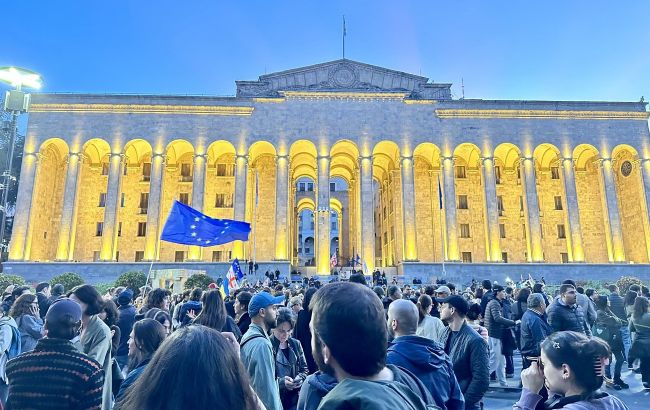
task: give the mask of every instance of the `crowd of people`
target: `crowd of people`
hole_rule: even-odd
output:
[[[505,287],[487,280],[462,288],[453,283],[390,285],[380,276],[372,276],[369,285],[362,273],[353,273],[348,280],[324,284],[317,281],[246,285],[225,296],[216,284],[175,294],[162,288],[113,289],[103,296],[92,285],[82,285],[66,291],[61,285],[9,286],[5,291],[0,309],[0,404],[9,409],[47,408],[72,409],[152,409],[207,408],[288,410],[343,409],[480,409],[491,382],[505,387],[521,387],[521,397],[514,405],[515,409],[627,409],[623,402],[605,390],[629,388],[622,375],[623,364],[641,375],[643,387],[650,390],[650,309],[647,286],[632,285],[623,296],[615,284],[606,292],[584,289],[567,279],[554,294],[547,294],[544,283],[528,281]],[[520,386],[507,379],[515,377],[515,354],[521,355],[522,369]]]

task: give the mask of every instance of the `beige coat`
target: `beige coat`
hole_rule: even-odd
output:
[[[112,406],[112,377],[111,372],[112,368],[111,353],[111,342],[112,338],[110,328],[96,315],[91,317],[87,326],[82,332],[79,347],[80,351],[84,353],[101,364],[104,370],[105,377],[103,391],[102,410],[110,410]]]

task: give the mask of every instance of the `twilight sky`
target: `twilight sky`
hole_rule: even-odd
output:
[[[465,98],[506,99],[638,101],[642,94],[650,101],[650,1],[547,0],[542,2],[486,0],[482,1],[342,1],[267,1],[170,0],[56,1],[17,0],[2,2],[2,42],[0,46],[0,66],[17,65],[43,74],[45,92],[234,95],[236,80],[255,80],[259,75],[341,58],[342,15],[347,21],[346,58],[428,77],[438,82],[452,82],[455,99],[461,96],[461,78],[465,80]]]

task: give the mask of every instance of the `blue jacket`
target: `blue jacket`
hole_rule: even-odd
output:
[[[610,304],[610,310],[619,318],[623,320],[627,320],[627,315],[625,310],[625,306],[624,299],[617,293],[613,291],[608,297]]]
[[[144,371],[147,365],[150,361],[150,359],[144,359],[134,370],[130,371],[120,386],[119,392],[117,394],[115,398],[115,402],[116,404],[115,408],[120,408],[119,403],[122,399],[126,393],[126,391],[131,385],[135,383],[140,376]]]
[[[337,379],[335,377],[317,370],[317,372],[308,376],[302,385],[299,393],[299,397],[296,410],[316,410],[324,396],[332,390],[338,383]]]
[[[128,356],[128,341],[135,321],[136,309],[133,305],[120,305],[118,309],[119,311],[119,316],[116,324],[120,330],[120,339],[119,346],[114,356]]]
[[[415,335],[398,337],[390,344],[387,354],[387,363],[399,366],[412,372],[425,386],[431,394],[435,402],[441,409],[464,410],[464,399],[453,370],[453,366],[450,359],[444,351],[441,345],[429,339]]]
[[[553,330],[546,320],[546,314],[540,314],[530,309],[527,309],[522,316],[520,328],[520,351],[523,356],[539,357],[541,353],[540,346],[541,342],[549,335],[554,332]]]

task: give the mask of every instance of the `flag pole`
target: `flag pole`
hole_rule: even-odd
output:
[[[448,245],[444,238],[444,234],[442,217],[443,207],[443,199],[440,180],[440,175],[438,175],[438,179],[439,211],[439,222],[441,235],[440,236],[442,247],[441,245],[442,259],[442,274],[444,278],[446,275],[445,260],[448,253],[447,249]]]

